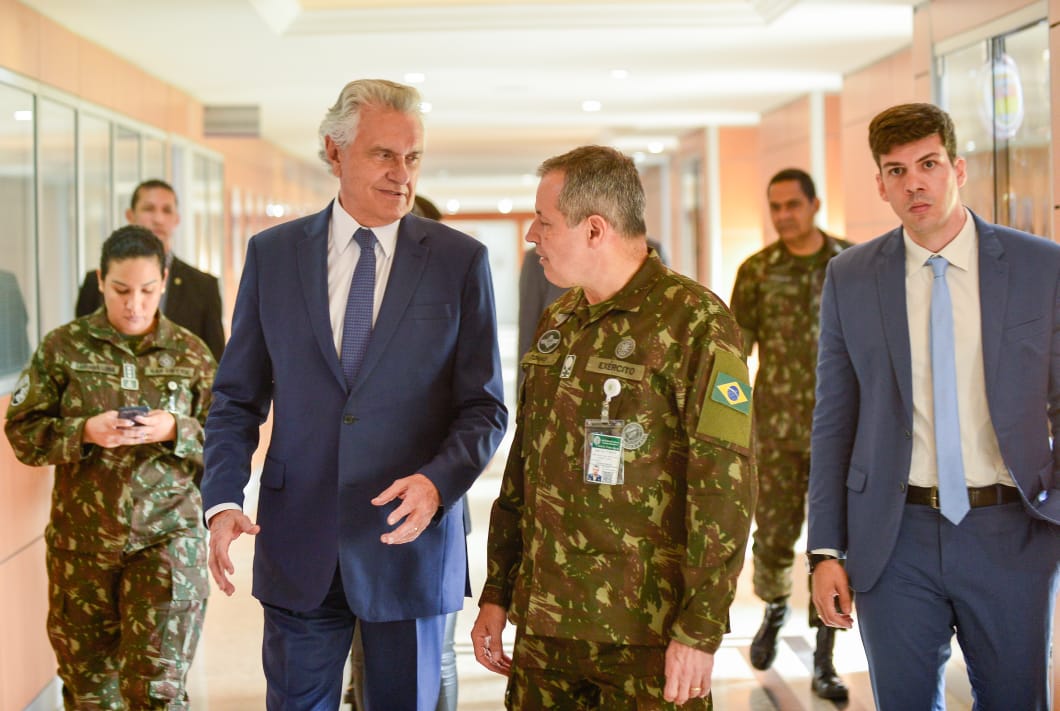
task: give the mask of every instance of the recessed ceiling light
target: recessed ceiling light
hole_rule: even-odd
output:
[[[601,110],[602,106],[601,101],[591,100],[583,101],[582,106],[583,111],[588,112],[596,112]]]
[[[449,199],[446,203],[446,211],[450,214],[456,214],[460,209],[460,204],[459,200],[455,199]]]
[[[431,112],[434,106],[429,102],[424,101],[420,103],[420,109],[422,113],[426,114]]]
[[[512,200],[506,198],[500,200],[497,207],[498,211],[502,214],[509,214],[513,208],[513,204]]]
[[[33,117],[33,113],[32,110],[16,110],[14,113],[14,121],[32,121]]]
[[[663,152],[665,148],[664,144],[660,141],[653,141],[648,143],[647,147],[650,153],[654,154],[658,154]]]
[[[404,79],[406,83],[411,84],[417,84],[425,82],[425,74],[420,72],[409,72],[404,75]]]

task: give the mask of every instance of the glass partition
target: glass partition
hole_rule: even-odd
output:
[[[79,145],[81,152],[81,164],[83,247],[81,262],[83,269],[94,269],[98,267],[101,248],[104,241],[113,230],[111,203],[112,186],[111,173],[111,131],[109,121],[82,113],[79,117]]]
[[[31,348],[36,342],[36,270],[34,196],[34,99],[33,94],[0,84],[0,167],[0,202],[4,207],[3,228],[0,232],[0,392],[10,392],[19,372],[28,360]]]
[[[967,161],[968,180],[961,192],[964,203],[985,219],[1051,238],[1051,132],[1048,25],[1045,20],[942,55],[937,62],[939,103],[954,119],[958,141],[958,151]]]
[[[74,306],[81,277],[77,267],[76,114],[72,107],[42,97],[38,102],[38,175],[40,188],[38,205],[40,284],[40,332],[45,333],[74,318]]]

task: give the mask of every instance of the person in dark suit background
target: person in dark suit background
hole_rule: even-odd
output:
[[[381,79],[349,82],[320,126],[321,155],[339,181],[338,198],[319,213],[269,229],[250,240],[233,317],[232,336],[215,380],[213,403],[207,424],[203,499],[211,535],[209,568],[222,591],[232,595],[230,543],[241,534],[256,534],[253,593],[265,607],[263,657],[269,709],[338,708],[342,674],[356,624],[360,624],[364,649],[366,706],[370,709],[433,711],[438,700],[440,659],[446,614],[461,609],[470,590],[461,498],[494,454],[506,427],[494,301],[486,246],[444,224],[410,215],[424,142],[417,90]],[[271,405],[273,412],[272,436],[262,472],[256,524],[242,512],[243,490],[250,477],[250,458]]]
[[[966,182],[965,161],[957,156],[954,123],[944,111],[929,104],[905,104],[885,110],[870,122],[869,141],[878,170],[877,190],[902,222],[901,228],[839,254],[829,263],[822,298],[816,401],[812,434],[808,544],[815,606],[826,625],[849,628],[853,622],[850,588],[856,591],[859,625],[878,709],[885,711],[944,708],[944,667],[954,632],[962,649],[977,710],[1050,710],[1048,667],[1060,548],[1060,453],[1049,436],[1060,428],[1060,245],[983,220],[961,205],[958,189]]]
[[[225,336],[222,321],[222,308],[218,281],[215,276],[198,270],[175,256],[172,250],[172,236],[180,221],[177,196],[171,185],[160,179],[150,179],[139,184],[133,192],[130,206],[125,213],[127,222],[149,228],[162,242],[166,251],[167,284],[162,303],[162,311],[171,320],[195,333],[207,344],[215,358],[219,361],[224,350]],[[103,303],[96,269],[85,274],[75,309],[75,316],[80,317],[96,311]]]

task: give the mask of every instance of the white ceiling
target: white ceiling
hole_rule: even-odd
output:
[[[911,42],[914,0],[671,0],[666,2],[547,0],[517,2],[496,0],[20,0],[65,27],[101,45],[209,105],[258,105],[263,137],[298,156],[315,159],[319,121],[346,81],[370,76],[405,81],[409,71],[426,75],[418,87],[432,109],[427,118],[427,148],[419,191],[440,203],[459,198],[463,211],[494,210],[499,199],[513,200],[516,211],[532,207],[536,165],[548,157],[588,142],[609,143],[631,153],[674,144],[683,132],[706,125],[757,124],[760,114],[812,91],[837,91],[845,75],[898,50]],[[601,102],[599,112],[582,111],[586,99]],[[628,72],[627,78],[614,78],[613,69]]]

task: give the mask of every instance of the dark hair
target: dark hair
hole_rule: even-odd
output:
[[[415,195],[414,200],[414,204],[411,212],[418,216],[427,218],[438,221],[442,219],[442,213],[433,202],[426,198],[419,195]]]
[[[137,203],[139,202],[141,191],[151,189],[164,189],[174,195],[174,203],[177,204],[177,196],[173,187],[165,181],[160,179],[149,179],[140,183],[135,189],[131,197],[130,208],[135,211]]]
[[[881,155],[891,152],[894,148],[914,142],[933,135],[938,135],[952,164],[957,157],[955,129],[951,116],[940,108],[930,103],[909,103],[891,107],[877,114],[869,124],[869,145],[875,162],[879,169]]]
[[[132,258],[144,257],[157,259],[161,271],[165,272],[165,251],[161,240],[152,232],[148,229],[137,225],[126,225],[114,231],[103,244],[100,262],[101,280],[106,277],[110,264]]]
[[[547,173],[560,172],[564,173],[564,183],[558,198],[558,209],[569,225],[576,225],[592,215],[599,215],[606,219],[617,232],[626,237],[645,236],[646,230],[644,216],[646,201],[644,190],[634,160],[613,148],[590,144],[574,149],[565,154],[547,159],[538,169],[538,175],[543,178]]]
[[[771,178],[767,186],[767,189],[777,183],[783,182],[794,181],[798,182],[802,191],[811,203],[816,197],[816,192],[815,185],[810,175],[801,169],[795,168],[788,168],[780,171]]]

